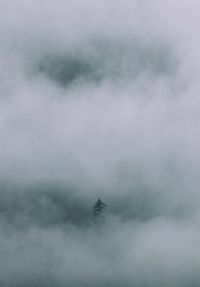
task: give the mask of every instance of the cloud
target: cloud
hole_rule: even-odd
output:
[[[199,4],[194,0],[177,3],[173,1],[127,0],[120,1],[68,0],[48,1],[0,0],[0,148],[0,254],[0,281],[2,286],[116,286],[167,286],[199,286],[199,189],[200,145],[199,126],[199,70],[200,66],[198,28]],[[103,225],[95,225],[92,219],[92,207],[99,196],[108,204]]]

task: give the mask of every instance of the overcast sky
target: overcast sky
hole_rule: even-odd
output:
[[[100,0],[0,0],[0,255],[0,285],[8,287],[104,287],[200,287],[200,178],[199,174],[200,168],[200,47],[199,26],[200,2],[196,0]],[[96,226],[92,220],[92,208],[99,196],[108,206],[104,214],[105,222]]]

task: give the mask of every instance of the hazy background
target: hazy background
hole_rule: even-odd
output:
[[[116,0],[0,0],[0,286],[5,287],[141,287],[200,287],[200,174],[200,78],[200,47],[199,26],[200,2],[196,0]],[[92,220],[92,207],[99,196],[108,205],[104,224],[96,225]]]

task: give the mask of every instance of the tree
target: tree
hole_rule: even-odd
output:
[[[103,212],[107,206],[104,202],[103,203],[99,197],[98,199],[94,205],[93,208],[93,219],[96,220],[102,218],[100,219],[104,219]]]

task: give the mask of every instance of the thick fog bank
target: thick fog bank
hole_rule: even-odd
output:
[[[140,0],[101,0],[64,0],[51,1],[43,0],[0,0],[0,240],[0,285],[4,287],[65,287],[104,287],[197,287],[200,283],[200,193],[200,148],[200,113],[199,86],[200,58],[199,19],[200,5],[197,0],[188,1]],[[93,206],[99,197],[108,205],[103,212],[104,218],[98,224],[93,218]]]

